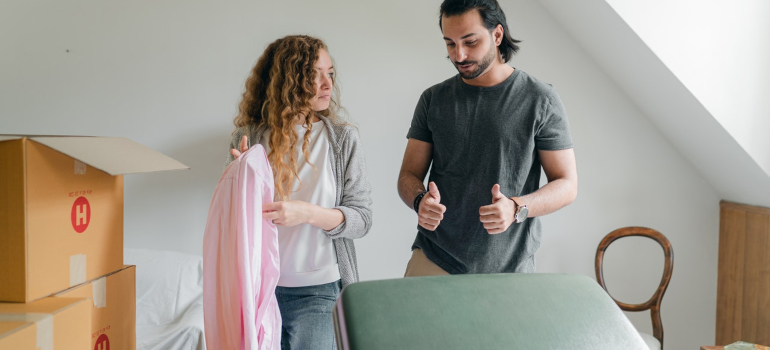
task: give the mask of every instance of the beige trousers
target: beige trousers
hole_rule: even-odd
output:
[[[412,256],[407,265],[404,277],[432,276],[445,275],[449,275],[449,274],[427,258],[421,249],[414,249],[412,252]]]

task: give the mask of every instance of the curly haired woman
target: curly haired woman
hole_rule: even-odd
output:
[[[281,38],[270,44],[257,62],[247,80],[235,125],[228,163],[248,149],[249,142],[258,143],[264,147],[273,170],[276,196],[275,202],[264,204],[262,217],[278,226],[281,275],[275,292],[282,319],[282,349],[335,349],[332,315],[333,305],[343,286],[359,280],[353,239],[364,237],[371,227],[371,200],[365,162],[356,128],[342,121],[339,115],[339,91],[335,83],[334,68],[326,46],[320,39],[299,35]]]

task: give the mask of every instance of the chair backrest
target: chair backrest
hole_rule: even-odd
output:
[[[592,279],[583,275],[549,274],[517,274],[431,276],[360,282],[346,286],[338,299],[333,313],[337,345],[339,350],[434,349],[449,350],[492,349],[647,350],[647,346],[629,321],[603,289]]]
[[[657,231],[649,228],[641,227],[625,227],[613,231],[605,236],[600,243],[597,249],[595,260],[595,269],[597,281],[608,294],[603,275],[603,260],[604,254],[609,245],[616,240],[624,237],[635,236],[646,237],[654,240],[660,244],[664,251],[664,271],[659,286],[653,295],[647,302],[639,304],[629,304],[621,302],[610,296],[621,309],[625,311],[641,311],[650,310],[652,321],[653,335],[660,343],[662,350],[663,346],[663,327],[660,312],[661,301],[670,281],[673,270],[673,250],[669,241],[664,235]]]

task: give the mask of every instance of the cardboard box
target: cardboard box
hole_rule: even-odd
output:
[[[90,300],[81,298],[47,298],[31,303],[24,304],[16,303],[0,303],[0,349],[27,350],[78,350],[89,349],[90,341],[89,332],[91,325]]]
[[[116,350],[129,349],[136,350],[136,271],[135,266],[129,265],[120,270],[82,285],[77,286],[55,295],[55,297],[78,298],[89,298],[91,302],[91,349],[111,349]]]
[[[188,168],[184,165],[155,151],[124,138],[98,137],[31,137],[0,135],[0,235],[0,301],[30,302],[123,268],[123,174]]]

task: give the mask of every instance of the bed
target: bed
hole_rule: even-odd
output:
[[[202,289],[202,256],[168,251],[141,249],[125,249],[124,254],[124,264],[136,265],[136,324],[137,350],[205,350]]]

